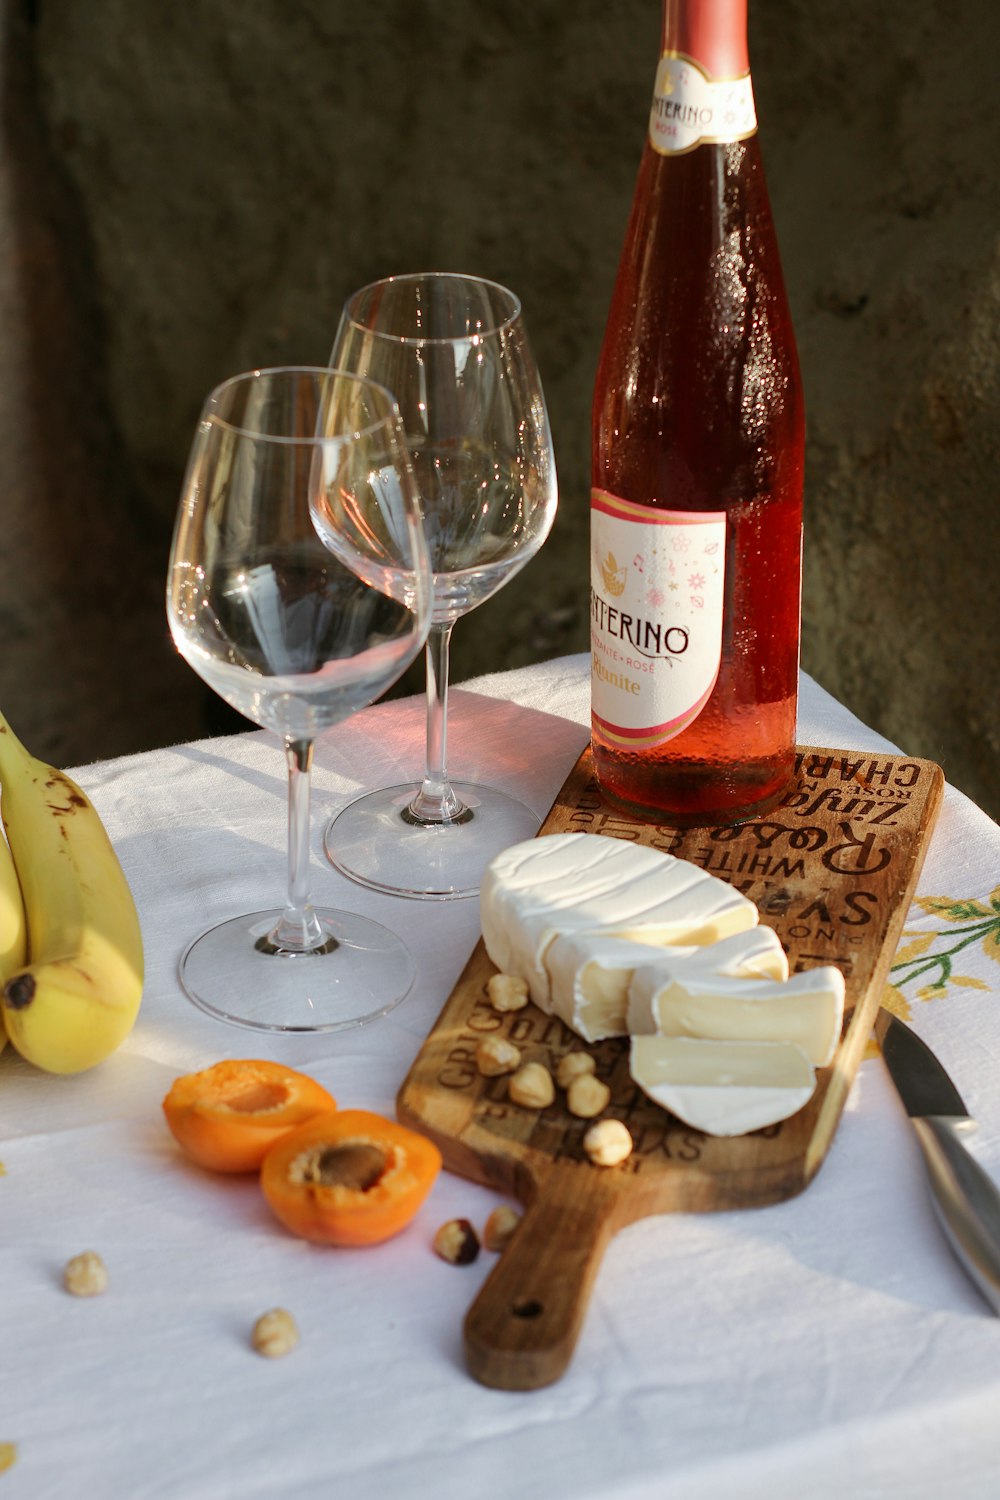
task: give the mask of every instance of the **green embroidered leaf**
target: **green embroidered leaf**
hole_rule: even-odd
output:
[[[990,904],[996,912],[1000,912],[1000,884],[991,892],[990,899]]]
[[[930,914],[941,916],[947,921],[958,922],[978,918],[989,918],[992,914],[991,910],[975,899],[959,899],[943,897],[930,897],[926,898],[917,898],[916,904]]]

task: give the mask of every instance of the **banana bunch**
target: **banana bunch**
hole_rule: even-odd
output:
[[[27,1060],[50,1073],[77,1073],[100,1063],[119,1046],[134,1025],[143,989],[143,945],[138,915],[126,878],[98,814],[82,790],[64,773],[36,759],[24,748],[0,713],[0,810],[8,841],[0,843],[0,1015],[7,1038]]]

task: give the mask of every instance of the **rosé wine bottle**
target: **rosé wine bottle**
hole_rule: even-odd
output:
[[[747,48],[747,0],[664,0],[663,36],[649,125],[596,377],[593,406],[591,527],[592,745],[596,775],[606,798],[640,816],[678,825],[732,824],[776,806],[789,785],[794,765],[800,619],[804,414],[797,355],[759,147]]]

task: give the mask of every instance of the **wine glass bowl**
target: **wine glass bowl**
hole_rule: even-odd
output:
[[[420,783],[379,790],[349,805],[328,826],[324,845],[334,866],[363,884],[402,895],[442,899],[476,894],[482,869],[500,848],[536,833],[540,822],[531,809],[496,789],[451,779],[447,767],[447,701],[450,636],[455,622],[494,594],[534,556],[551,530],[557,499],[555,465],[542,387],[515,294],[494,282],[450,273],[426,273],[388,278],[354,292],[345,305],[331,355],[331,364],[378,381],[392,391],[399,407],[419,495],[433,578],[432,623],[427,645],[427,725],[425,771]]]
[[[167,611],[178,651],[211,688],[246,717],[282,738],[289,774],[288,896],[283,908],[234,917],[200,935],[181,957],[180,982],[194,1003],[223,1019],[266,1030],[337,1030],[384,1013],[403,998],[413,980],[413,963],[403,944],[377,922],[313,906],[309,894],[309,788],[314,737],[382,694],[419,653],[430,625],[429,564],[413,478],[395,405],[388,392],[369,381],[327,370],[300,367],[248,372],[223,383],[207,398],[197,427],[177,517],[168,572]]]
[[[439,273],[396,277],[357,291],[347,302],[330,363],[380,380],[397,399],[420,495],[434,584],[434,619],[437,624],[453,621],[487,599],[533,556],[547,536],[554,514],[554,469],[541,390],[525,334],[518,298],[501,286],[475,278]]]

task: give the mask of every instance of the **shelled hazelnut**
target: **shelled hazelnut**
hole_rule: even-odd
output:
[[[500,1012],[509,1012],[523,1009],[528,1003],[529,994],[527,982],[523,978],[507,974],[499,973],[491,976],[487,984],[487,994],[493,1008]]]
[[[543,1065],[537,1062],[529,1062],[518,1069],[511,1078],[508,1087],[508,1093],[511,1100],[522,1107],[537,1109],[545,1108],[553,1102],[555,1097],[555,1086],[549,1070]]]
[[[588,1157],[595,1165],[608,1167],[617,1165],[631,1154],[633,1147],[632,1137],[624,1123],[614,1118],[605,1118],[597,1122],[588,1129],[583,1139],[584,1149]]]
[[[108,1287],[108,1274],[106,1266],[99,1254],[93,1251],[86,1251],[71,1258],[64,1267],[63,1280],[65,1289],[74,1296],[87,1297],[103,1294]]]
[[[559,1061],[556,1071],[556,1082],[560,1088],[567,1090],[574,1079],[582,1075],[593,1074],[596,1066],[594,1057],[589,1053],[582,1051],[573,1051],[564,1055]]]
[[[299,1343],[299,1332],[295,1319],[289,1311],[279,1307],[271,1310],[260,1316],[254,1325],[251,1338],[252,1346],[257,1353],[269,1358],[279,1358],[289,1353]]]
[[[567,1091],[567,1107],[572,1114],[580,1118],[593,1118],[600,1114],[607,1106],[611,1097],[608,1085],[591,1073],[582,1073],[572,1080]]]
[[[484,1076],[493,1077],[515,1072],[521,1061],[521,1053],[518,1047],[504,1038],[495,1036],[488,1036],[481,1039],[477,1046],[475,1058],[478,1071]]]

